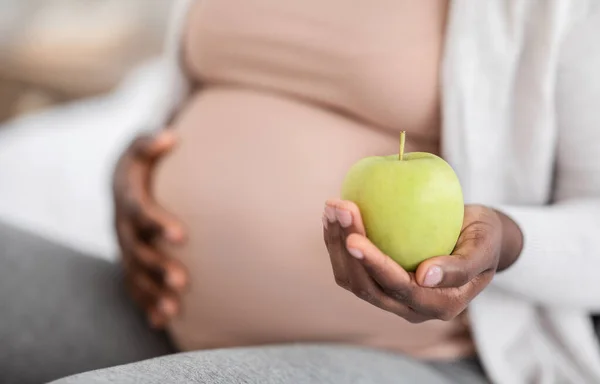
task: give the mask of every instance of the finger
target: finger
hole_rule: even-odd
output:
[[[323,216],[324,230],[334,274],[337,284],[344,288],[349,289],[349,277],[347,273],[347,266],[349,259],[347,256],[347,250],[345,246],[345,240],[349,232],[356,231],[364,232],[358,209],[354,204],[351,205],[341,200],[335,199],[331,199],[326,202]],[[359,223],[358,227],[354,224]]]
[[[386,307],[385,309],[396,313],[400,311],[401,309],[397,302],[390,303],[385,301],[387,296],[381,288],[367,272],[360,261],[350,256],[346,256],[347,275],[350,282],[350,291],[360,298],[378,307]]]
[[[131,293],[134,298],[142,307],[146,312],[157,311],[164,317],[168,319],[176,316],[179,312],[180,306],[179,299],[171,292],[160,285],[149,275],[140,269],[138,272],[130,276],[131,286]]]
[[[164,286],[145,270],[141,268],[132,271],[131,277],[132,289],[136,294],[145,309],[158,302],[159,298],[168,294],[168,290]]]
[[[144,161],[155,161],[166,154],[173,149],[176,143],[176,136],[173,130],[163,130],[151,134],[147,134],[139,136],[133,141],[130,147],[134,156]]]
[[[427,297],[421,298],[414,290],[419,288],[412,276],[403,269],[394,261],[383,253],[364,236],[356,233],[351,233],[346,237],[345,246],[343,251],[345,262],[346,277],[350,285],[349,290],[359,297],[382,309],[396,314],[413,323],[417,323],[436,318],[437,312],[427,307],[428,302]],[[350,231],[348,226],[345,230]]]
[[[148,273],[136,266],[128,268],[125,281],[127,290],[136,304],[147,313],[151,307],[155,304],[159,295],[154,292],[159,292],[159,288],[152,289],[148,289],[145,283],[140,283],[140,276]]]
[[[482,273],[475,277],[466,284],[456,288],[443,288],[439,289],[423,288],[417,288],[415,291],[416,300],[426,303],[418,310],[422,313],[426,313],[437,319],[448,321],[453,319],[465,310],[470,302],[489,284],[494,274],[491,270]]]
[[[125,157],[123,162],[119,164],[117,169],[114,188],[118,209],[122,215],[131,217],[140,233],[144,238],[151,239],[159,235],[163,236],[169,241],[176,243],[183,242],[185,233],[182,225],[171,215],[155,203],[150,193],[151,178],[154,170],[153,163],[172,149],[175,143],[175,134],[168,129],[155,134],[140,136],[133,141],[128,152],[132,153],[133,157]]]
[[[350,201],[335,199],[328,199],[325,206],[335,213],[335,218],[344,230],[344,232],[348,235],[352,233],[356,233],[365,236],[366,234],[360,211],[357,205]]]
[[[400,316],[412,323],[419,323],[432,318],[416,312],[405,303],[389,296],[382,288],[374,278],[370,276],[362,262],[362,254],[359,248],[346,247],[348,236],[355,235],[364,237],[365,231],[359,209],[353,202],[336,199],[329,199],[326,204],[326,211],[324,215],[324,222],[328,225],[330,237],[334,237],[340,241],[328,240],[335,245],[335,253],[338,257],[337,263],[344,272],[344,280],[337,283],[343,286],[360,298],[382,309]]]
[[[156,292],[160,290],[144,280],[151,281],[151,277],[143,278],[139,277],[147,272],[131,263],[132,266],[126,270],[126,286],[130,296],[136,304],[144,311],[151,326],[156,329],[162,329],[167,323],[169,319],[179,313],[179,303],[175,297],[168,295],[160,297]]]
[[[364,236],[356,234],[352,234],[346,239],[346,244],[349,254],[358,260],[365,269],[371,278],[378,283],[385,292],[392,295],[394,299],[398,300],[410,306],[413,301],[412,294],[412,290],[415,285],[409,273],[407,272],[388,256],[384,254],[368,239]]]
[[[419,323],[432,318],[423,314],[418,313],[403,301],[399,301],[395,298],[389,296],[375,280],[370,276],[361,262],[352,256],[345,250],[343,250],[343,261],[341,261],[343,272],[343,281],[338,281],[338,284],[351,292],[359,298],[386,311],[393,313],[403,318],[412,323]],[[333,224],[339,228],[339,224]]]
[[[134,139],[120,158],[116,166],[113,190],[118,197],[120,191],[128,191],[132,185],[131,178],[137,181],[141,180],[141,183],[133,184],[134,187],[143,188],[147,188],[150,179],[151,171],[151,165],[162,156],[163,156],[174,147],[175,141],[175,137],[172,131],[162,131],[157,133],[141,135]]]
[[[349,254],[350,250],[346,247],[346,241],[349,236],[354,233],[364,236],[365,231],[359,209],[353,202],[336,199],[329,199],[326,203],[326,210],[329,210],[329,214],[335,216],[335,224],[340,232],[339,236],[340,240],[340,258],[346,272],[347,278],[350,282],[352,292],[359,297],[377,306],[378,297],[383,296],[383,292],[368,274],[360,263],[356,258]]]
[[[455,249],[452,255],[439,256],[423,261],[419,266],[415,274],[418,284],[425,287],[437,287],[441,288],[456,287],[461,287],[481,274],[486,271],[495,269],[497,265],[497,255],[495,255],[489,233],[490,229],[486,224],[476,222],[464,228],[458,241]]]
[[[168,318],[162,314],[158,309],[152,308],[147,312],[148,324],[149,322],[151,328],[155,330],[163,330],[166,326],[168,323]]]
[[[163,298],[155,305],[150,307],[147,311],[147,317],[151,327],[154,329],[160,330],[164,329],[171,319],[179,315],[180,311],[180,306],[178,302],[170,299]]]
[[[361,218],[359,209],[354,203],[337,199],[330,199],[325,203],[324,222],[330,227],[329,236],[329,241],[331,250],[330,255],[334,260],[331,261],[340,271],[348,268],[344,265],[348,263],[348,250],[346,246],[346,237],[353,233],[365,234],[364,226]]]
[[[120,221],[118,224],[119,240],[124,253],[127,256],[125,262],[128,264],[134,263],[141,268],[145,269],[147,273],[151,275],[163,285],[178,293],[182,292],[187,288],[188,284],[187,272],[181,263],[163,254],[158,250],[150,247],[135,236],[131,227],[127,222]]]
[[[189,286],[189,280],[187,271],[180,262],[168,256],[164,266],[165,271],[164,276],[164,280],[167,287],[171,290],[176,293],[183,293]]]
[[[335,280],[338,285],[343,288],[349,289],[349,280],[346,271],[344,256],[344,244],[342,231],[340,225],[335,220],[335,214],[330,208],[326,206],[323,216],[324,228],[324,236]]]
[[[143,196],[135,203],[130,206],[131,210],[130,213],[133,224],[135,225],[141,238],[146,241],[150,242],[161,236],[173,245],[182,244],[186,239],[186,233],[183,224],[171,214],[158,205],[148,196]]]
[[[350,291],[363,300],[384,310],[395,314],[412,323],[418,323],[435,318],[430,315],[418,312],[406,303],[388,295],[381,287],[366,271],[363,265],[357,260],[349,256],[346,265],[350,283]]]
[[[380,287],[378,283],[373,280],[358,261],[355,260],[350,262],[355,265],[348,269],[352,288],[348,289],[359,298],[379,308],[397,315],[412,323],[417,323],[434,318],[423,313],[420,313],[416,311],[404,301],[397,300],[396,298],[391,296]]]
[[[334,234],[336,247],[332,262],[337,264],[339,269],[344,271],[344,286],[360,298],[375,305],[379,306],[381,301],[381,297],[385,295],[378,285],[372,280],[357,259],[348,254],[348,250],[346,247],[346,238],[352,233],[357,233],[363,235],[365,233],[359,209],[354,203],[338,199],[330,199],[326,201],[324,218],[332,227],[332,234]]]
[[[124,254],[128,256],[127,259],[132,259],[142,267],[156,274],[160,275],[164,274],[166,258],[155,251],[137,238],[135,231],[128,222],[121,220],[117,222],[117,228],[120,245]]]
[[[117,214],[120,219],[131,221],[138,232],[145,240],[152,240],[158,236],[162,236],[168,241],[174,244],[182,243],[185,239],[185,231],[182,224],[176,218],[161,207],[156,203],[150,194],[149,179],[149,171],[150,165],[132,163],[123,172],[124,176],[119,177],[119,185],[115,187],[115,195],[117,203]]]

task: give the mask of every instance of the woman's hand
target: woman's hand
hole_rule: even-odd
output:
[[[127,286],[135,302],[145,311],[152,326],[159,328],[164,327],[170,318],[179,312],[179,295],[187,284],[187,273],[180,264],[159,251],[155,244],[160,240],[173,244],[181,244],[184,240],[185,235],[183,227],[178,221],[155,202],[149,192],[155,163],[172,150],[175,144],[175,136],[171,130],[165,130],[153,135],[141,135],[134,140],[119,159],[113,178],[113,191],[116,210],[115,222],[125,273]]]
[[[367,239],[359,210],[356,205],[348,201],[330,200],[326,204],[323,220],[325,241],[330,257],[336,282],[362,299],[378,307],[401,316],[410,322],[417,323],[432,319],[450,320],[463,312],[472,299],[476,296],[489,284],[497,270],[505,269],[515,261],[521,249],[522,237],[520,231],[514,222],[502,214],[487,207],[474,205],[466,205],[463,227],[453,254],[431,258],[421,263],[415,273],[409,273],[382,252]]]

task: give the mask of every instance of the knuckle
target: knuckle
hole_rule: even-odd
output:
[[[390,270],[393,270],[396,266],[391,263],[395,263],[391,259],[387,258],[383,258],[383,259],[375,263],[369,264],[365,264],[364,267],[370,275],[375,277],[378,276],[384,277],[388,275]],[[390,287],[390,290],[393,291],[400,290],[393,287]]]
[[[125,243],[127,235],[126,234],[124,229],[124,225],[120,219],[115,219],[113,222],[114,233],[118,244],[122,251],[124,247],[125,249]]]
[[[121,248],[122,253],[129,258],[138,259],[138,247],[135,240],[133,233],[130,231],[120,230],[118,236],[119,240],[119,244]]]
[[[121,235],[119,229],[119,228],[122,224],[123,219],[121,211],[120,211],[117,207],[113,213],[112,220],[111,220],[113,227],[116,231],[116,235],[119,236]]]
[[[462,308],[461,308],[457,306],[450,306],[452,307],[443,308],[439,310],[435,313],[435,317],[440,320],[445,321],[450,321],[454,319],[462,312]]]
[[[345,289],[350,289],[350,282],[348,278],[344,276],[335,275],[335,281],[337,285]]]
[[[413,311],[408,311],[410,312],[402,315],[401,315],[405,320],[412,324],[420,324],[430,319],[424,317]]]
[[[365,270],[367,271],[369,275],[374,276],[380,276],[386,272],[385,267],[386,265],[384,261],[384,265],[369,263],[365,263],[364,266]]]
[[[150,136],[147,134],[142,134],[138,136],[131,142],[129,149],[129,151],[135,156],[144,156],[147,150],[148,145],[150,141]]]
[[[134,247],[132,244],[133,242],[129,235],[129,234],[118,232],[118,241],[122,258],[126,259],[130,259],[133,258]]]
[[[391,289],[387,291],[388,295],[397,301],[410,305],[411,305],[413,301],[412,298],[412,293],[407,289]]]
[[[133,270],[135,266],[134,261],[130,254],[124,251],[120,252],[119,251],[121,265],[123,269],[123,273],[125,277],[126,280],[130,278],[132,274]]]
[[[141,212],[141,204],[140,199],[130,190],[128,190],[122,194],[118,198],[125,211],[125,217],[130,217],[139,216]]]
[[[458,314],[454,311],[450,311],[446,310],[447,311],[442,311],[442,312],[438,314],[437,318],[440,320],[445,321],[450,321],[454,319],[457,315]]]
[[[340,229],[338,225],[334,224],[328,224],[328,227],[326,232],[328,236],[331,243],[341,244]]]
[[[444,320],[445,317],[448,312],[447,308],[434,307],[432,308],[427,308],[426,312],[431,318],[439,320]]]
[[[118,184],[126,173],[126,171],[129,167],[130,161],[130,154],[126,149],[116,160],[113,170],[113,178],[112,180],[114,185],[118,185]]]
[[[123,204],[123,195],[127,192],[124,192],[128,190],[127,186],[127,182],[126,178],[119,174],[124,172],[116,168],[113,178],[111,186],[112,194],[112,198],[115,203],[116,208],[119,209]]]
[[[161,226],[154,222],[147,219],[141,220],[138,224],[138,232],[140,239],[150,244],[152,241],[154,239],[162,233]]]
[[[462,271],[462,272],[456,275],[454,279],[452,279],[451,284],[452,287],[461,287],[468,283],[473,279],[474,273],[471,271]]]
[[[135,261],[142,266],[147,266],[148,262],[148,258],[145,253],[141,250],[140,251],[140,247],[136,247],[130,251],[131,257]]]
[[[153,277],[146,273],[139,271],[136,277],[137,285],[141,290],[154,297],[158,296],[160,294],[159,283],[157,283]]]
[[[154,258],[152,253],[149,251],[140,247],[134,252],[134,256],[139,262],[145,266],[151,266],[154,264],[155,258]]]
[[[138,288],[134,285],[132,283],[128,283],[126,287],[127,293],[132,300],[137,304],[140,305],[143,303],[142,294]]]
[[[139,291],[142,292],[146,293],[146,294],[150,292],[150,284],[148,280],[138,271],[132,275],[132,283],[134,288]]]
[[[139,266],[144,265],[145,258],[143,254],[143,251],[140,250],[140,246],[136,244],[135,244],[134,240],[129,240],[127,243],[126,253],[130,259],[134,262]]]
[[[355,289],[354,288],[353,292],[357,297],[363,300],[373,304],[378,303],[377,297],[373,291],[371,289],[367,288],[360,287]]]
[[[414,324],[420,324],[426,321],[426,319],[420,317],[412,316],[409,315],[409,316],[404,317],[409,323]]]
[[[488,225],[480,223],[470,225],[464,235],[464,240],[469,242],[476,248],[484,248],[489,246],[491,242],[493,232]]]
[[[489,240],[489,233],[486,229],[480,228],[473,230],[471,241],[472,239],[473,245],[477,248],[484,248],[488,246]]]
[[[119,161],[116,166],[113,173],[111,184],[112,195],[114,199],[118,199],[121,193],[123,185],[122,178],[120,174],[122,173],[121,168],[122,168],[121,161]]]
[[[190,287],[190,283],[188,275],[186,270],[177,262],[165,261],[164,263],[160,262],[156,266],[159,274],[162,276],[162,283],[170,289],[175,293],[179,293],[185,291]]]

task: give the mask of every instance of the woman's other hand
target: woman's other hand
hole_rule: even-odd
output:
[[[113,177],[113,191],[116,211],[115,222],[125,273],[127,286],[135,302],[145,311],[152,326],[159,328],[164,327],[169,320],[179,312],[180,304],[179,295],[187,284],[187,274],[183,267],[176,261],[160,251],[156,244],[161,241],[176,245],[183,243],[185,236],[183,226],[170,214],[157,204],[151,195],[151,183],[154,169],[157,162],[172,150],[176,142],[174,134],[170,129],[152,135],[148,134],[137,137],[129,146],[119,159]]]
[[[417,323],[433,319],[450,320],[464,311],[469,303],[489,284],[497,270],[505,269],[515,261],[521,250],[522,236],[516,224],[506,216],[488,207],[475,205],[466,205],[463,227],[453,254],[431,258],[421,263],[415,273],[409,273],[382,252],[367,239],[358,207],[349,201],[331,200],[326,203],[323,219],[325,243],[329,252],[335,278],[338,284],[371,304],[398,315],[413,323]]]

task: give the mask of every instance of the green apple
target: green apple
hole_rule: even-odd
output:
[[[367,236],[381,251],[389,256],[408,271],[414,271],[421,262],[431,257],[450,254],[454,249],[461,230],[464,216],[464,204],[461,185],[452,167],[445,161],[434,154],[422,152],[404,153],[405,133],[401,132],[400,151],[397,155],[368,157],[360,160],[350,168],[343,183],[341,197],[355,203],[359,207],[365,227]]]

